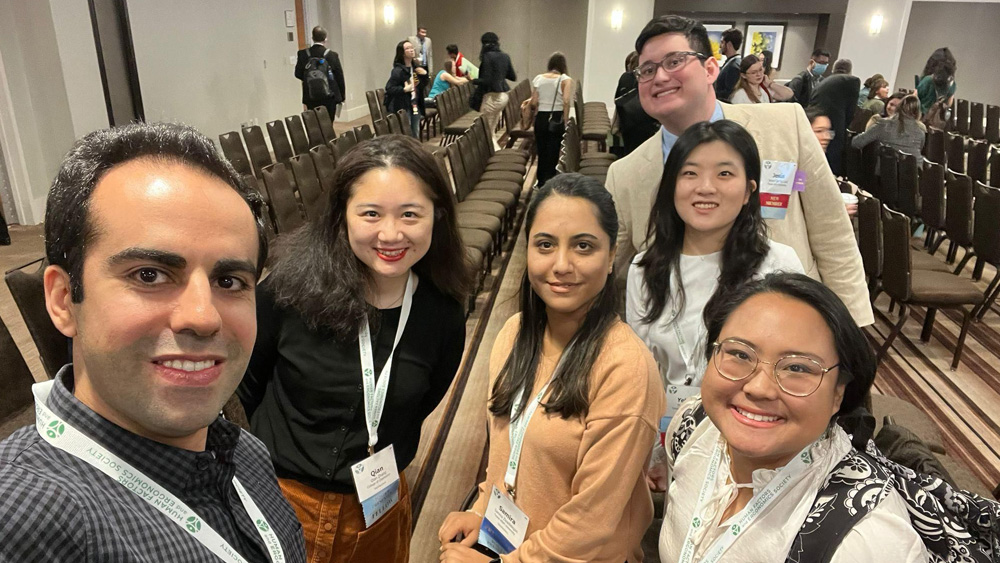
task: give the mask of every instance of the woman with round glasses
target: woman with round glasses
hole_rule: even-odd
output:
[[[772,274],[731,291],[705,314],[710,342],[705,358],[710,359],[700,394],[686,402],[668,430],[671,453],[667,459],[669,486],[659,547],[661,561],[691,562],[876,561],[910,562],[927,561],[923,543],[912,527],[904,501],[894,488],[884,491],[853,490],[846,498],[830,498],[827,503],[879,503],[845,532],[833,518],[819,518],[823,503],[816,498],[840,463],[854,452],[849,435],[836,423],[839,416],[861,405],[875,378],[876,360],[864,336],[841,301],[821,283],[799,274]],[[806,542],[801,534],[806,527],[813,536]],[[863,476],[863,464],[856,471]]]
[[[786,101],[794,97],[794,93],[790,88],[772,81],[764,67],[764,61],[756,55],[748,55],[741,60],[740,67],[740,76],[729,102],[735,104],[760,103],[769,103],[777,101]]]

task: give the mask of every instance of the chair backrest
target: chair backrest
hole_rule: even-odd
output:
[[[956,103],[955,120],[955,128],[960,134],[965,135],[969,133],[969,125],[970,105],[968,100],[961,99],[957,99]],[[951,167],[951,163],[949,163],[949,167]]]
[[[858,182],[859,186],[873,194],[877,193],[880,189],[879,179],[875,173],[879,159],[879,154],[880,150],[879,143],[871,143],[862,148],[862,175]]]
[[[69,339],[56,328],[48,314],[45,302],[43,279],[44,270],[48,265],[48,260],[40,259],[6,272],[5,281],[39,354],[42,365],[49,378],[53,378],[62,366],[71,362],[69,351]],[[29,269],[38,263],[36,270]]]
[[[285,118],[285,122],[295,154],[302,154],[307,152],[311,148],[301,119],[298,115],[293,115]]]
[[[883,265],[883,239],[881,215],[881,203],[876,197],[869,197],[859,193],[858,212],[857,211],[859,251],[861,255],[865,275],[870,281],[881,277]]]
[[[920,189],[919,164],[916,156],[900,152],[897,161],[897,183],[898,187],[896,204],[898,210],[913,219],[919,215],[920,208],[919,193]]]
[[[473,148],[473,140],[470,134],[466,133],[460,137],[454,144],[458,149],[458,155],[464,168],[467,186],[466,191],[470,192],[478,182],[482,172],[482,168],[479,164],[478,152]],[[453,167],[456,164],[452,163]]]
[[[333,186],[336,167],[336,160],[328,144],[310,149],[309,153],[312,158],[316,173],[319,179],[322,192],[324,197],[328,195]]]
[[[992,154],[990,158],[990,163],[989,167],[990,171],[990,179],[989,183],[992,187],[996,187],[1000,188],[1000,149],[992,149]]]
[[[289,162],[307,219],[317,219],[322,209],[322,189],[311,154],[294,156]],[[324,144],[310,150],[325,148]]]
[[[348,130],[343,133],[338,139],[344,137],[348,137],[350,144],[350,149],[357,145],[359,141],[356,134],[354,130]]]
[[[948,134],[946,145],[947,156],[946,161],[947,168],[959,173],[965,173],[965,140],[962,135]]]
[[[266,124],[274,155],[277,162],[285,162],[295,154],[289,141],[283,121],[279,120],[275,120]]]
[[[926,161],[920,176],[920,215],[923,222],[929,227],[941,230],[945,228],[945,172],[943,166],[934,162]]]
[[[372,139],[374,136],[371,128],[366,124],[362,124],[364,125],[357,126],[353,128],[353,132],[356,138],[356,141],[360,143],[361,142]]]
[[[219,135],[221,149],[225,157],[239,173],[253,175],[254,173],[239,133],[232,131]]]
[[[967,159],[966,173],[972,180],[986,183],[987,179],[987,169],[989,161],[989,155],[990,145],[985,141],[970,141],[967,147],[968,158]]]
[[[389,121],[386,119],[378,119],[373,122],[375,133],[376,136],[380,136],[390,134]]]
[[[265,142],[261,128],[255,125],[248,127],[243,127],[242,132],[248,151],[251,164],[255,174],[259,177],[261,168],[273,164],[270,152]]]
[[[882,286],[885,293],[895,300],[904,302],[909,301],[912,295],[911,290],[911,279],[912,265],[909,244],[910,232],[909,219],[904,215],[883,206],[882,211],[883,254],[882,279]]]
[[[271,205],[278,233],[283,234],[291,231],[303,224],[303,218],[294,194],[290,175],[285,165],[278,163],[264,168],[262,172],[264,183],[270,195]]]
[[[376,100],[379,106],[380,114],[384,117],[390,114],[388,111],[385,104],[385,93],[384,89],[380,88],[375,90],[376,96]]]
[[[946,196],[947,200],[945,222],[945,229],[950,240],[963,247],[967,247],[972,244],[973,210],[973,185],[971,180],[968,176],[948,170],[946,176]]]
[[[488,159],[496,154],[496,150],[493,141],[492,136],[486,131],[486,121],[484,116],[479,116],[474,120],[473,129],[477,137],[480,144],[480,147],[484,149],[486,159]],[[509,124],[508,128],[516,128],[516,123],[514,127]],[[518,116],[514,116],[516,121]],[[513,123],[508,120],[508,124]]]
[[[930,160],[934,162],[946,165],[946,141],[945,132],[939,129],[933,128],[929,128],[927,133],[926,152],[925,156]]]
[[[0,427],[9,418],[22,412],[33,404],[33,396],[31,392],[31,385],[35,382],[29,368],[2,319],[0,319],[0,357],[4,358],[0,366],[0,389],[4,389],[0,396]],[[7,436],[0,434],[0,440],[4,440]]]
[[[348,153],[357,143],[352,130],[341,135],[336,141],[338,157],[342,157]]]
[[[851,122],[848,127],[849,130],[859,133],[864,131],[868,122],[874,113],[874,111],[863,108],[857,108]]]
[[[395,115],[398,121],[400,128],[401,134],[409,135],[411,132],[410,126],[410,122],[406,109],[400,109],[395,112]]]
[[[973,248],[977,257],[995,266],[1000,266],[1000,216],[1000,189],[991,187],[981,182],[975,182],[975,207],[973,237]]]
[[[310,148],[323,144],[327,141],[324,136],[316,114],[313,110],[306,110],[301,113],[302,119],[308,138]],[[307,151],[303,151],[298,154],[302,154]]]
[[[980,140],[985,139],[985,105],[981,102],[970,102],[969,125],[969,136]]]
[[[328,142],[336,137],[336,133],[333,125],[332,116],[330,116],[328,109],[324,106],[317,106],[314,110],[319,123],[324,142]]]
[[[864,171],[862,167],[862,149],[852,146],[851,142],[852,132],[847,132],[848,138],[845,142],[844,157],[844,168],[846,176],[849,180],[857,185],[861,185],[864,177]]]
[[[990,105],[986,105],[986,115],[985,136],[987,141],[992,144],[1000,144],[1000,106]]]
[[[461,202],[467,197],[470,189],[466,176],[465,166],[459,153],[460,148],[458,143],[451,143],[446,149],[447,158],[454,176],[454,184],[457,201]]]
[[[373,122],[383,117],[376,95],[375,91],[371,90],[366,92],[366,98],[371,118]]]
[[[897,208],[898,193],[898,161],[897,150],[886,145],[882,145],[879,150],[879,189],[874,194],[886,205],[895,209]]]
[[[390,114],[385,118],[386,122],[386,126],[389,134],[402,134],[400,127],[399,121],[395,115],[396,114]]]
[[[451,125],[455,118],[454,116],[453,103],[454,97],[458,92],[458,88],[450,88],[437,96],[439,114],[442,126],[442,128]]]

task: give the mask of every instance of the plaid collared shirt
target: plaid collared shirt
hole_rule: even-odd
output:
[[[212,552],[146,502],[87,463],[45,442],[33,425],[20,429],[0,444],[0,563],[74,562],[213,562],[219,560]],[[53,412],[150,477],[188,505],[213,528],[248,562],[270,562],[265,546],[231,482],[235,473],[278,536],[288,562],[306,561],[301,525],[279,489],[266,449],[256,438],[221,418],[210,425],[205,452],[193,452],[172,447],[135,435],[104,419],[76,399],[65,383],[74,381],[71,365],[60,370],[47,404]]]

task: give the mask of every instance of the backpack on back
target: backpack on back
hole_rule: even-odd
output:
[[[329,78],[331,70],[326,58],[327,51],[323,57],[310,56],[304,68],[304,81],[307,97],[311,101],[318,102],[326,100],[332,96],[332,91],[330,87]]]

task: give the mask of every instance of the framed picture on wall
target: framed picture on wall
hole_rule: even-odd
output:
[[[723,23],[716,22],[712,23],[703,23],[708,33],[712,49],[712,55],[721,63],[724,58],[720,50],[721,34],[728,29],[735,27],[735,22],[729,23]]]
[[[748,23],[744,39],[743,57],[751,54],[759,56],[762,51],[767,50],[773,54],[772,67],[780,70],[782,48],[787,23]]]

